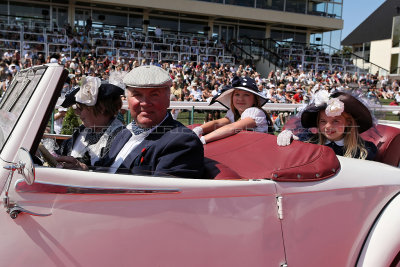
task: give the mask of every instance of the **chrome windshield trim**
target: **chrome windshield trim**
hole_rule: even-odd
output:
[[[31,185],[26,184],[24,180],[21,179],[16,182],[15,187],[15,191],[19,193],[40,193],[63,194],[75,194],[108,195],[137,195],[160,194],[177,194],[181,192],[179,189],[167,189],[145,188],[118,188],[96,187],[77,186],[71,185],[55,184],[51,183],[39,182],[35,181],[35,183]]]

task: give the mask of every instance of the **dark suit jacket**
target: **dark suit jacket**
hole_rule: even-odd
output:
[[[364,141],[366,150],[367,150],[367,156],[366,160],[374,160],[375,157],[377,153],[377,148],[374,143],[368,141]],[[334,142],[326,144],[326,146],[330,147],[334,150],[336,155],[338,155],[343,156],[345,151],[343,146],[338,146]],[[356,154],[355,157],[355,158],[359,158],[360,154],[360,150],[358,149]]]
[[[179,122],[174,120],[168,112],[168,116],[161,125],[152,132],[134,149],[130,153],[118,169],[116,173],[129,173],[145,175],[191,178],[202,178],[204,165],[204,153],[203,146],[199,139],[194,132],[184,126]],[[115,138],[112,144],[108,155],[101,161],[95,164],[103,167],[109,167],[113,164],[116,157],[125,144],[133,134],[127,129],[123,129]]]

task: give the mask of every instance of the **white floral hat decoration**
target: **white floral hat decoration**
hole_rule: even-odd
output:
[[[350,114],[355,120],[358,126],[359,134],[367,130],[373,126],[373,121],[371,113],[367,107],[359,100],[357,98],[346,92],[338,92],[331,94],[327,90],[322,90],[315,94],[313,101],[301,112],[301,122],[302,126],[306,128],[310,128],[317,127],[317,123],[318,115],[321,110],[325,110],[326,115],[330,117],[340,116],[344,112]]]
[[[118,98],[122,95],[124,95],[124,90],[119,86],[109,83],[105,82],[101,82],[100,78],[94,77],[85,77],[81,79],[81,85],[66,94],[61,106],[66,108],[71,106],[76,103],[80,103],[89,106],[95,106],[98,101],[103,101],[106,99],[110,99]]]
[[[124,83],[123,84],[123,79],[127,73],[126,71],[111,71],[109,77],[109,83],[117,86],[123,89],[127,88],[126,87]]]
[[[98,95],[99,93],[99,88],[101,84],[101,79],[97,77],[94,77],[91,76],[87,77],[82,77],[81,82],[80,90],[76,93],[75,98],[76,102],[87,105],[88,106],[93,106],[96,104]]]
[[[340,99],[336,98],[331,98],[331,94],[326,90],[321,90],[316,93],[314,97],[314,102],[315,106],[319,107],[320,106],[326,106],[325,110],[326,116],[331,117],[340,116],[344,110],[344,104]]]

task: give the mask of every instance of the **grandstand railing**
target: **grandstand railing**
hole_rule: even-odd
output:
[[[48,43],[47,46],[47,55],[50,55],[56,53],[64,54],[69,56],[70,59],[72,54],[71,47],[71,46],[67,44],[52,43]]]
[[[5,39],[10,40],[21,41],[23,35],[22,31],[4,30],[0,30],[0,39]]]
[[[276,50],[281,46],[277,42],[270,38],[264,39],[254,39],[244,36],[242,41],[235,43],[240,46],[249,53],[253,56],[254,54],[259,59],[266,61],[270,64],[274,64],[272,65],[276,68],[284,68],[284,61],[281,55]]]
[[[14,54],[15,50],[21,51],[21,41],[17,41],[5,39],[0,39],[0,46],[1,56],[3,56],[3,54],[7,51],[11,51],[13,55]]]
[[[105,57],[106,56],[110,58],[116,58],[117,52],[117,50],[118,49],[106,46],[105,47],[99,46],[98,46],[96,48],[96,55],[99,56]]]
[[[114,48],[125,48],[132,49],[133,47],[133,41],[129,40],[124,40],[114,39],[112,44]]]
[[[349,52],[345,53],[341,50],[333,47],[329,45],[311,44],[302,43],[298,42],[280,41],[277,50],[285,59],[285,63],[296,63],[304,69],[302,70],[329,70],[333,71],[336,70],[353,73],[374,73],[379,72],[380,75],[384,75],[388,74],[388,70],[378,65],[368,61],[358,55]],[[292,57],[300,57],[301,53],[303,56],[294,61]],[[308,64],[313,61],[316,64]]]
[[[33,52],[32,53],[36,52],[37,53],[43,53],[45,59],[48,55],[48,52],[47,43],[42,42],[28,41],[23,41],[22,45],[24,50],[24,52],[29,51]]]
[[[125,49],[117,49],[117,57],[123,59],[130,59],[128,58],[134,59],[138,59],[139,57],[139,50],[135,49],[129,49],[123,48]]]
[[[76,31],[84,35],[88,40],[91,45],[96,47],[96,54],[101,57],[107,56],[116,59],[117,57],[130,58],[136,60],[156,60],[173,61],[182,60],[194,62],[219,62],[227,64],[235,64],[235,58],[229,53],[225,53],[225,48],[221,45],[217,45],[216,40],[208,40],[206,36],[194,34],[174,32],[174,37],[167,33],[163,33],[162,37],[148,36],[144,35],[143,32],[125,28],[121,30],[114,27],[110,27],[103,29],[96,28],[95,25],[89,33],[85,33],[84,27],[76,27]],[[62,53],[67,54],[70,58],[75,50],[69,44],[70,41],[65,34],[65,31],[60,33],[49,31],[43,28],[41,30],[33,32],[29,31],[24,31],[24,27],[20,26],[21,31],[9,30],[0,30],[0,51],[4,51],[20,50],[22,58],[27,51],[44,53],[46,57],[52,53]],[[29,45],[29,48],[23,49],[24,45]],[[10,37],[1,39],[1,36]],[[11,43],[9,38],[14,39]],[[7,25],[1,24],[3,28]]]
[[[355,64],[353,64],[360,68],[358,69],[364,70],[364,72],[373,73],[379,72],[380,75],[385,75],[389,74],[389,70],[386,69],[359,56],[355,54],[350,52],[346,53],[343,53],[343,50],[340,50],[329,45],[322,45],[323,48],[327,48],[328,52],[329,53],[342,55],[345,59],[355,60]],[[364,67],[359,67],[361,65]]]
[[[254,58],[261,59],[265,59],[279,68],[286,67],[290,65],[301,68],[306,71],[312,70],[319,71],[340,71],[354,73],[374,73],[378,72],[382,75],[386,75],[390,72],[382,67],[368,61],[352,53],[343,54],[343,51],[328,45],[310,44],[296,42],[282,41],[276,41],[270,38],[264,39],[249,38],[245,36],[240,42],[236,42],[235,45],[239,46]]]
[[[231,42],[229,46],[229,49],[232,54],[236,56],[236,60],[241,59],[239,60],[243,59],[254,60],[254,56],[250,53],[245,50],[241,45],[235,42]]]
[[[194,119],[195,111],[211,111],[218,110],[222,111],[227,109],[225,107],[218,103],[211,105],[207,102],[199,102],[177,101],[171,101],[170,104],[169,109],[175,109],[186,110],[190,112],[188,119],[188,124],[194,124]],[[264,110],[272,112],[288,112],[295,116],[299,109],[303,108],[306,104],[296,104],[274,103],[266,103],[263,107]],[[380,105],[371,105],[370,108],[374,113],[383,112],[391,112],[395,111],[400,113],[400,106]],[[378,120],[379,123],[390,124],[400,125],[400,121],[391,121],[382,119]],[[63,98],[59,98],[57,102],[56,109],[61,108],[60,104],[65,100]],[[125,99],[123,102],[122,109],[129,110],[127,101]],[[131,117],[128,111],[128,117],[127,122],[131,122]]]

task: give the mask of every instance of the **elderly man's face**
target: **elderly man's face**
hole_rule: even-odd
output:
[[[128,104],[132,117],[138,125],[143,128],[150,128],[160,123],[165,118],[168,108],[170,104],[170,92],[169,88],[137,88],[127,87],[128,89],[127,98]]]

